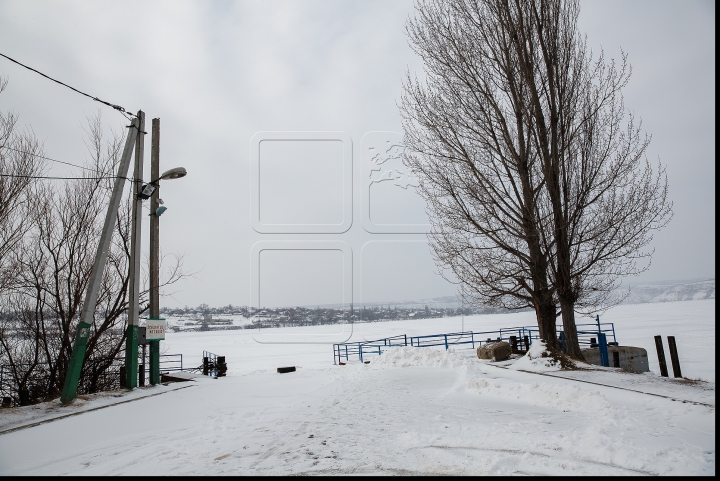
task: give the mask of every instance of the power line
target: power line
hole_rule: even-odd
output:
[[[54,159],[37,154],[32,152],[24,151],[12,148],[13,147],[2,146],[2,148],[14,151],[20,153],[30,155],[47,160],[67,165],[80,168],[89,171],[93,172],[96,170],[78,165],[67,162]]]
[[[139,180],[134,178],[118,176],[85,177],[65,177],[43,176],[20,175],[14,174],[4,174],[0,173],[0,177],[23,178],[31,179],[50,180],[100,180],[121,178],[126,180],[133,181]]]
[[[136,116],[121,106],[107,102],[98,98],[83,92],[73,87],[51,77],[16,60],[1,53],[0,52],[0,56],[1,56],[17,64],[42,76],[50,80],[66,87],[80,94],[90,98],[93,100],[111,107],[116,110],[117,110],[127,117],[127,114]]]

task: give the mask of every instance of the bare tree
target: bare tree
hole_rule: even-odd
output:
[[[8,363],[10,368],[7,373],[0,373],[0,377],[9,374],[17,388],[20,403],[28,404],[32,398],[33,372],[42,359],[40,351],[35,347],[39,331],[32,313],[14,292],[21,269],[21,264],[16,260],[15,252],[29,228],[27,220],[32,203],[31,191],[42,169],[40,158],[42,154],[41,146],[31,131],[18,129],[18,115],[11,112],[5,113],[0,112],[0,359]],[[8,84],[7,78],[0,76],[0,94],[4,91]]]
[[[407,23],[406,30],[414,51],[424,60],[426,79],[422,82],[409,76],[404,83],[400,108],[403,118],[405,153],[403,161],[419,178],[419,192],[425,200],[432,227],[429,239],[437,265],[447,269],[460,281],[462,296],[474,303],[514,309],[535,308],[541,336],[551,348],[556,345],[556,302],[553,284],[549,281],[550,251],[542,239],[549,220],[541,208],[544,181],[538,164],[541,158],[528,125],[531,121],[525,107],[529,93],[519,71],[519,63],[508,30],[497,28],[498,9],[504,8],[500,2],[420,0],[416,5],[416,17]]]
[[[19,131],[17,124],[18,118],[13,112],[4,113],[0,112],[0,293],[8,288],[17,275],[17,265],[12,262],[11,252],[21,240],[28,227],[26,220],[30,188],[35,182],[34,177],[40,173],[41,165],[39,157],[43,153],[40,144],[30,131]],[[6,77],[0,77],[0,94],[7,88],[8,81]]]
[[[542,330],[550,331],[550,318],[559,302],[567,354],[581,359],[574,311],[595,312],[614,304],[613,292],[622,276],[638,273],[648,267],[651,253],[643,250],[652,238],[652,232],[666,225],[672,214],[663,166],[654,170],[644,156],[650,139],[624,107],[622,93],[631,72],[624,55],[619,66],[600,57],[594,60],[577,28],[578,0],[420,0],[416,5],[416,18],[408,22],[407,33],[415,50],[425,62],[425,83],[407,78],[401,105],[408,153],[404,160],[420,179],[420,192],[426,200],[433,228],[430,238],[438,263],[450,269],[462,283],[464,292],[481,302],[513,308],[533,304]],[[542,337],[552,344],[549,334]]]
[[[552,218],[552,227],[545,239],[546,248],[552,252],[551,273],[560,304],[568,354],[582,359],[575,326],[575,308],[590,312],[600,310],[612,304],[612,293],[621,276],[636,274],[648,267],[651,253],[643,250],[652,239],[651,232],[665,226],[672,214],[672,206],[667,197],[667,180],[661,164],[656,172],[644,157],[650,138],[642,133],[640,124],[625,109],[622,92],[630,77],[630,70],[624,53],[619,67],[614,62],[606,63],[602,54],[595,61],[577,27],[579,0],[501,0],[497,27],[508,32],[519,67],[519,74],[528,94],[522,107],[531,121],[528,125],[534,146],[540,157],[539,165],[544,184],[543,215]]]
[[[14,290],[14,308],[7,313],[0,328],[0,344],[7,344],[6,360],[12,358],[24,361],[13,362],[13,375],[16,379],[37,378],[37,370],[42,370],[42,389],[45,396],[54,396],[63,385],[73,347],[73,342],[90,276],[113,180],[122,149],[122,134],[116,134],[105,140],[99,115],[89,121],[87,144],[91,159],[79,179],[61,183],[37,185],[33,195],[32,208],[27,220],[29,229],[14,252],[19,274]],[[128,189],[118,217],[98,298],[97,306],[87,345],[81,380],[94,391],[107,369],[122,356],[125,341],[128,303],[128,273],[130,250],[130,221],[131,203]],[[172,284],[186,276],[182,269],[182,256],[174,256],[174,263],[166,271],[167,276],[162,283],[163,287]],[[141,311],[147,310],[147,284],[141,292]]]

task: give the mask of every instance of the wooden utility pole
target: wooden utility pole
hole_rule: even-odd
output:
[[[159,190],[160,184],[157,180],[156,188],[151,197],[150,206],[150,270],[149,319],[159,319],[159,272],[160,268],[159,237],[159,217],[156,212],[160,204]],[[160,119],[155,117],[152,121],[151,158],[151,182],[160,178],[159,158],[160,154]],[[154,385],[160,383],[159,364],[159,340],[149,340],[150,348],[150,383]]]
[[[661,375],[663,377],[668,377],[668,372],[667,367],[661,335],[660,337],[659,335],[654,337],[655,341]]]
[[[125,358],[125,387],[129,389],[137,387],[138,377],[138,343],[140,275],[142,208],[142,199],[138,196],[143,186],[142,175],[143,177],[145,123],[145,115],[143,111],[139,111],[137,116],[139,121],[139,131],[136,139],[135,158],[132,204],[131,243],[129,274],[129,295],[128,322]]]
[[[674,336],[667,336],[669,347],[670,352],[671,360],[674,376],[676,378],[682,378],[682,376],[676,344]]]
[[[70,403],[75,397],[84,359],[89,331],[94,319],[96,303],[113,234],[117,221],[118,211],[129,166],[140,123],[138,119],[134,119],[130,127],[116,176],[106,215],[102,232],[95,256],[94,262],[83,305],[79,324],[77,328],[71,356],[61,395],[61,402],[65,404]]]

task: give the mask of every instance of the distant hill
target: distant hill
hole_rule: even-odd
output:
[[[630,289],[630,295],[620,304],[637,304],[694,300],[715,299],[715,279],[666,281],[632,284],[616,292],[622,298]],[[410,300],[375,302],[366,302],[362,304],[366,307],[379,307],[386,306],[401,309],[423,309],[426,305],[431,309],[442,309],[471,307],[462,303],[460,296],[444,296],[440,297]],[[474,311],[484,314],[510,312],[505,309],[485,307],[476,307]],[[349,305],[333,304],[325,304],[323,305],[309,305],[300,307],[313,308],[318,307],[336,309],[349,308]],[[361,304],[356,304],[355,308],[360,308]]]
[[[667,281],[633,284],[629,286],[630,294],[621,304],[634,304],[711,299],[715,299],[715,279],[705,279],[690,281]],[[407,301],[366,303],[365,306],[392,306],[403,309],[422,308],[426,305],[430,308],[457,308],[462,306],[461,299],[456,295]],[[487,308],[488,313],[493,312],[509,312],[502,309]],[[624,295],[627,291],[627,287],[623,290],[618,291],[618,295]]]
[[[707,280],[689,281],[669,281],[629,285],[630,295],[624,300],[623,304],[635,304],[648,303],[669,302],[693,300],[715,299],[715,279],[705,279]]]

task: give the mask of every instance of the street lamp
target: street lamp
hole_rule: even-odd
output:
[[[159,180],[171,180],[181,178],[188,174],[184,167],[178,167],[168,170],[158,177],[157,172],[159,168],[159,128],[155,128],[159,119],[154,119],[151,158],[151,177],[155,179],[140,187],[137,196],[140,201],[152,198],[150,202],[151,217],[150,224],[150,314],[147,320],[146,337],[146,343],[150,345],[150,383],[154,385],[160,382],[159,363],[159,343],[161,338],[159,332],[154,332],[151,337],[151,327],[165,326],[159,316],[159,217],[167,208],[162,205],[155,206],[163,203],[159,196]],[[140,371],[141,380],[140,385],[144,385],[145,344],[142,344],[142,351],[143,367]],[[130,346],[131,358],[133,352],[137,351],[137,346]],[[136,275],[136,282],[139,282],[139,275]],[[129,335],[127,341],[132,342]],[[133,250],[133,255],[137,254]]]
[[[148,325],[159,326],[164,325],[159,317],[159,216],[165,209],[157,209],[159,198],[159,181],[177,179],[185,176],[188,172],[181,166],[169,170],[160,175],[159,170],[159,142],[160,138],[159,119],[152,119],[151,181],[144,185],[140,179],[143,169],[142,161],[143,153],[144,114],[140,118],[140,132],[137,139],[135,174],[135,195],[131,231],[130,278],[129,286],[130,288],[125,367],[125,387],[132,389],[137,385],[138,373],[138,343],[141,227],[142,201],[151,198],[150,237],[150,290],[149,295],[150,311],[148,319]],[[165,337],[158,333],[153,340],[146,338],[150,345],[150,384],[159,384],[159,340]],[[143,365],[145,351],[143,346]]]
[[[183,167],[176,167],[165,172],[158,178],[148,183],[143,185],[140,192],[138,193],[138,197],[143,200],[150,198],[155,191],[159,186],[159,180],[171,180],[181,178],[187,175],[187,170]]]

